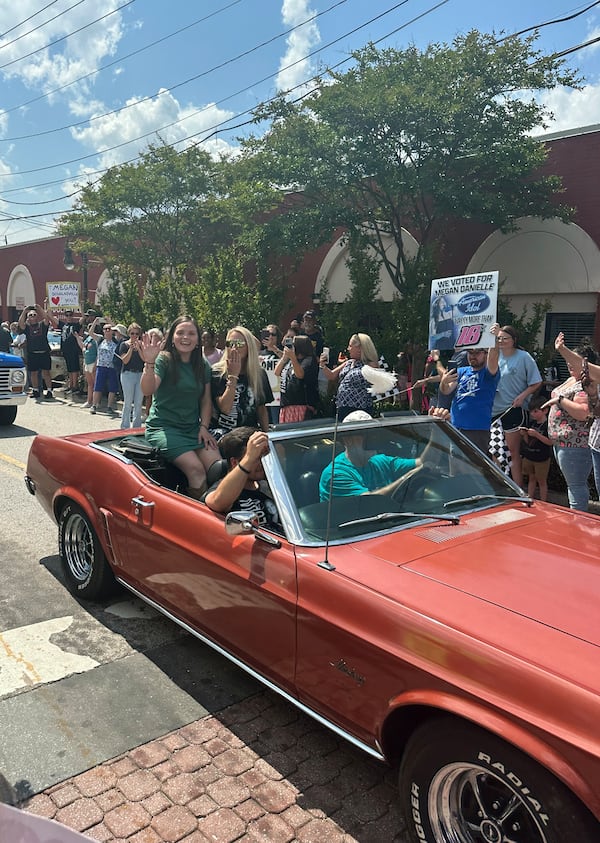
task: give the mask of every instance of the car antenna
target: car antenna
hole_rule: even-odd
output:
[[[331,571],[336,570],[335,566],[330,562],[328,557],[329,551],[330,534],[331,526],[331,518],[333,494],[333,487],[335,467],[335,461],[337,442],[337,435],[339,423],[339,413],[337,407],[336,409],[332,449],[331,471],[329,485],[329,494],[327,512],[325,544],[325,559],[316,564],[326,570]]]

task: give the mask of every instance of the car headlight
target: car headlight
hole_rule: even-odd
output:
[[[12,370],[11,377],[11,381],[10,379],[11,386],[22,386],[25,382],[25,370],[23,369]]]

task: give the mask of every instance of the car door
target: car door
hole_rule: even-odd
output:
[[[401,650],[409,633],[402,625],[397,607],[366,583],[360,569],[366,568],[376,580],[383,580],[392,573],[389,563],[362,555],[359,545],[343,545],[329,548],[328,559],[331,568],[318,564],[323,558],[323,548],[298,550],[298,619],[296,684],[299,700],[368,745],[373,745],[381,719],[394,695],[400,692],[408,680],[409,665],[404,665],[391,650]]]
[[[131,500],[129,514],[122,527],[125,532],[118,544],[126,549],[126,561],[122,573],[123,579],[186,624],[211,638],[217,644],[271,680],[290,690],[293,685],[295,654],[295,633],[297,592],[294,548],[283,538],[270,533],[277,541],[273,545],[250,535],[229,536],[225,529],[225,518],[212,512],[205,505],[165,488],[149,484]]]

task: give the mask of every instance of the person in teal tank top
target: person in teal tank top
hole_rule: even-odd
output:
[[[172,323],[163,344],[157,336],[143,335],[141,353],[144,363],[141,385],[144,394],[153,396],[150,412],[146,421],[145,437],[149,444],[157,448],[164,457],[183,471],[188,481],[187,495],[200,500],[206,491],[206,471],[220,457],[217,444],[208,429],[212,408],[210,384],[211,368],[202,353],[199,326],[191,316],[180,316]]]

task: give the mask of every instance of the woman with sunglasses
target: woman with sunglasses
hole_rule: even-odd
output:
[[[141,387],[144,394],[154,396],[146,424],[145,439],[169,461],[173,463],[186,475],[188,486],[186,495],[200,501],[206,491],[206,471],[220,457],[216,443],[208,428],[211,413],[210,368],[202,353],[199,326],[191,316],[178,316],[170,327],[164,342],[155,334],[144,334],[140,350],[144,361]]]
[[[236,326],[227,333],[223,357],[213,366],[211,386],[212,391],[213,413],[211,428],[218,438],[228,431],[241,426],[250,426],[267,431],[269,422],[267,405],[273,401],[273,395],[267,374],[260,364],[258,352],[258,341],[248,329],[242,326]]]
[[[144,362],[139,354],[142,331],[140,325],[134,322],[130,324],[127,330],[128,339],[124,340],[119,346],[117,353],[122,362],[121,379],[123,402],[121,429],[138,428],[142,426],[141,412],[144,397],[141,387],[141,381]]]
[[[97,362],[90,413],[95,415],[101,402],[103,393],[108,392],[107,404],[107,413],[113,417],[117,414],[115,409],[116,395],[118,388],[118,383],[116,371],[114,364],[114,358],[118,345],[114,338],[113,326],[107,322],[101,328],[101,337],[98,341],[97,356]],[[94,333],[98,334],[98,328],[93,328]]]

